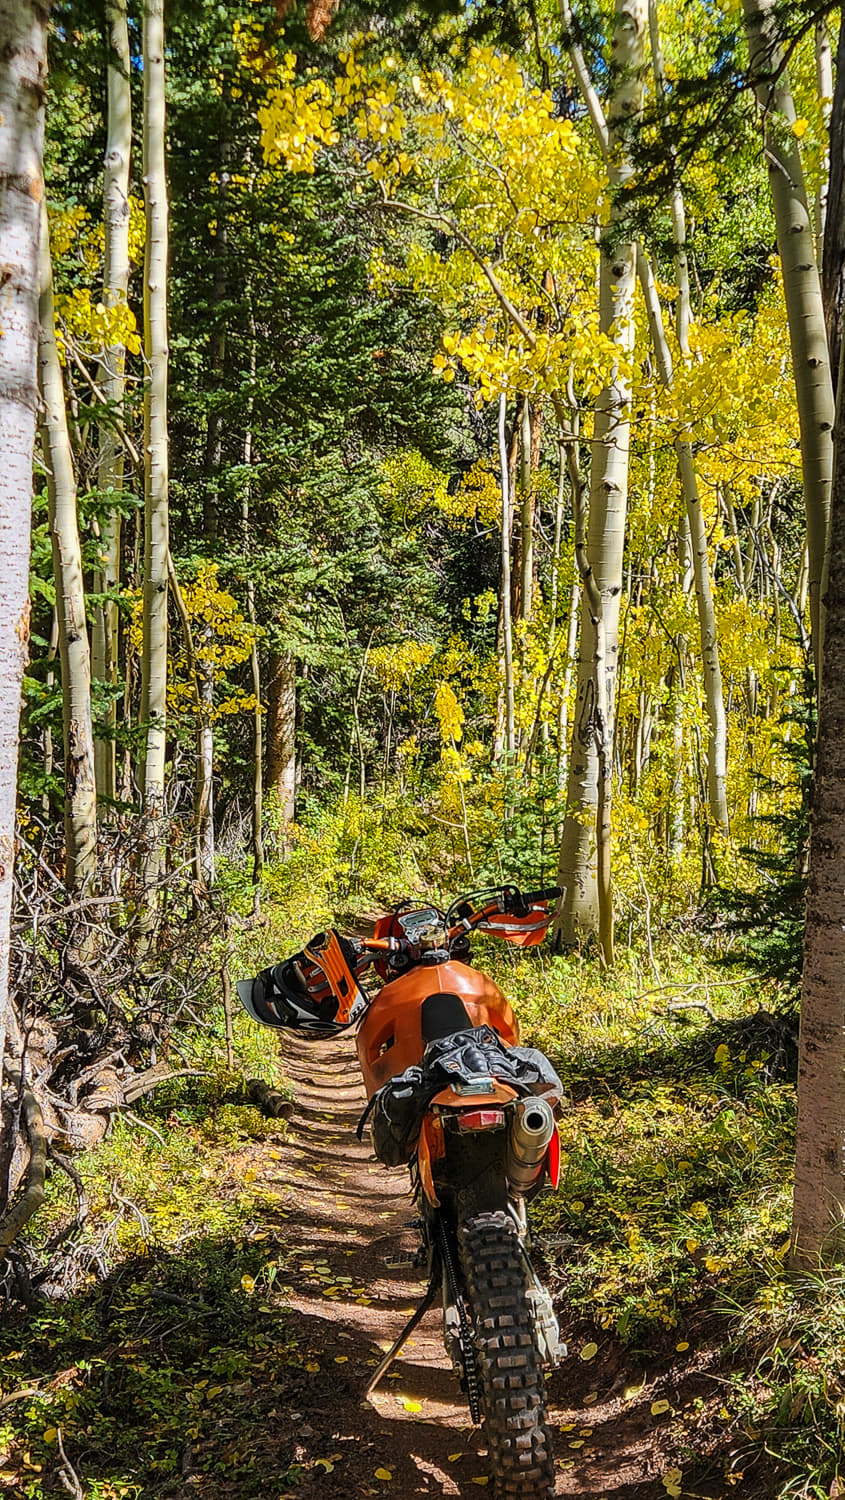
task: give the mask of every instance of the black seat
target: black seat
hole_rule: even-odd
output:
[[[422,1003],[421,1012],[421,1025],[422,1037],[426,1043],[472,1028],[473,1023],[460,997],[450,992],[440,992],[428,996]]]

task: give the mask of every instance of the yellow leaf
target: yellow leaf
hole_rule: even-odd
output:
[[[598,1345],[593,1342],[589,1342],[584,1346],[580,1352],[580,1357],[582,1361],[587,1362],[591,1361],[598,1352]]]
[[[43,1441],[48,1444],[52,1444],[56,1441],[57,1433],[57,1429],[54,1427],[48,1427],[43,1434]]]
[[[458,1452],[448,1455],[448,1460],[451,1464],[457,1461],[463,1456],[463,1452]]]
[[[334,1357],[334,1362],[340,1364],[348,1362],[348,1356],[341,1355]]]
[[[623,1391],[623,1400],[630,1401],[640,1394],[644,1388],[645,1384],[645,1377],[637,1382],[636,1381],[626,1385]]]
[[[808,127],[808,121],[804,118],[799,117],[794,122],[792,126],[792,132],[795,137],[800,140],[804,135]]]
[[[255,1278],[245,1274],[241,1278],[241,1285],[244,1291],[248,1293],[248,1294],[253,1292],[255,1287]]]
[[[488,1476],[477,1476],[472,1478],[472,1482],[477,1485],[486,1486],[489,1482]]]
[[[589,1406],[596,1403],[598,1399],[598,1391],[594,1391],[584,1396],[582,1405]]]
[[[575,1439],[577,1440],[570,1441],[568,1445],[569,1449],[578,1450],[584,1447],[584,1441],[581,1439]]]
[[[689,1349],[690,1346],[688,1341],[680,1341],[675,1345],[677,1352],[683,1352]]]
[[[669,1401],[665,1399],[660,1399],[655,1401],[651,1405],[651,1413],[656,1416],[663,1414],[671,1409],[671,1405]]]
[[[412,1413],[417,1413],[422,1411],[422,1404],[418,1401],[407,1399],[402,1399],[401,1403],[406,1411]]]
[[[374,1472],[377,1479],[384,1481],[389,1481],[393,1478],[391,1471],[384,1468],[377,1468]]]
[[[313,1373],[319,1372],[320,1368],[321,1368],[319,1363],[315,1361],[311,1361],[305,1364],[306,1371]]]
[[[330,1460],[324,1459],[319,1459],[315,1461],[315,1467],[319,1466],[323,1468],[326,1473],[332,1472],[334,1468],[334,1464]]]

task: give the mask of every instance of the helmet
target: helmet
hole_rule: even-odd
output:
[[[326,984],[324,997],[316,998],[310,994],[295,960],[288,960],[262,972],[252,980],[237,981],[236,986],[240,1000],[252,1019],[275,1028],[294,1028],[306,1031],[313,1036],[329,1037],[344,1031],[351,1022],[339,1023],[335,1020],[339,1004]]]

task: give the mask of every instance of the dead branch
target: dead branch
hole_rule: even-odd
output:
[[[37,1212],[44,1200],[47,1151],[47,1140],[41,1108],[33,1092],[24,1082],[23,1076],[6,1060],[6,1072],[11,1081],[18,1089],[21,1096],[24,1123],[30,1147],[30,1157],[25,1188],[22,1195],[0,1223],[0,1255],[5,1254],[24,1226]]]
[[[62,1462],[59,1472],[59,1477],[64,1487],[74,1500],[84,1500],[83,1490],[78,1476],[67,1456],[64,1447],[61,1427],[58,1427],[56,1433],[58,1446]]]
[[[249,1079],[246,1083],[247,1092],[250,1099],[256,1103],[264,1115],[273,1118],[280,1118],[289,1119],[295,1108],[294,1102],[287,1098],[274,1088],[261,1079]]]

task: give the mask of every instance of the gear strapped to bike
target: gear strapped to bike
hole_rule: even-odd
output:
[[[526,892],[509,885],[464,895],[445,912],[404,900],[378,922],[372,939],[354,939],[333,931],[316,935],[302,951],[236,986],[251,1018],[270,1026],[296,1029],[309,1038],[331,1037],[357,1024],[356,1048],[369,1100],[357,1130],[370,1123],[375,1154],[386,1166],[408,1164],[430,1278],[422,1301],[374,1373],[365,1394],[369,1396],[437,1296],[442,1296],[445,1346],[468,1400],[473,1423],[483,1419],[494,1496],[536,1498],[554,1494],[554,1466],[546,1411],[543,1367],[555,1365],[565,1353],[550,1297],[530,1260],[526,1205],[547,1179],[557,1187],[560,1156],[555,1114],[564,1093],[559,1077],[542,1051],[520,1046],[515,1016],[502,990],[471,963],[469,937],[476,930],[521,947],[537,945],[547,933],[558,888]],[[372,968],[381,987],[369,995],[360,980]]]

